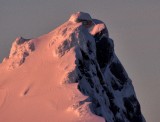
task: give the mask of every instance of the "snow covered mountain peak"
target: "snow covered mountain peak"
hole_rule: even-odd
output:
[[[113,40],[109,36],[105,23],[96,19],[92,19],[88,13],[78,12],[70,16],[69,20],[51,32],[34,39],[25,39],[21,37],[17,38],[13,43],[9,57],[0,65],[0,97],[1,95],[0,104],[0,121],[11,122],[9,121],[22,122],[42,122],[46,121],[53,122],[119,122],[146,122],[141,113],[140,105],[136,97],[132,83],[125,70],[115,53]],[[8,72],[8,67],[14,69]],[[10,118],[7,117],[9,113]],[[12,104],[8,104],[11,102],[12,100]]]

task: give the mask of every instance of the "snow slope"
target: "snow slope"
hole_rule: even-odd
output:
[[[51,32],[34,39],[17,38],[13,44],[11,50],[9,57],[4,59],[3,63],[0,64],[0,122],[92,122],[145,122],[145,121],[140,111],[139,104],[136,98],[132,84],[126,73],[121,65],[119,67],[120,62],[114,53],[114,48],[112,40],[107,36],[103,36],[110,41],[111,41],[109,49],[112,49],[107,52],[112,56],[107,56],[107,60],[101,61],[101,55],[98,54],[103,50],[96,51],[99,49],[98,44],[101,40],[100,34],[103,29],[107,30],[102,32],[108,34],[107,28],[104,28],[98,31],[94,28],[102,28],[102,24],[93,26],[94,33],[89,34],[88,28],[85,27],[82,22],[75,22],[76,18],[79,17],[90,21],[91,19],[90,15],[82,12],[77,13],[79,14],[73,14],[69,20]],[[122,69],[120,76],[119,75],[117,69]],[[102,61],[105,65],[101,65]],[[121,79],[125,76],[126,79]]]

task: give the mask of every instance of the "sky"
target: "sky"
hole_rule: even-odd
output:
[[[159,55],[160,49],[160,23],[160,0],[67,0],[24,0],[0,0],[0,62],[3,58],[8,56],[10,51],[11,45],[15,38],[21,36],[25,38],[34,38],[46,33],[47,33],[63,23],[68,20],[69,16],[74,12],[81,11],[89,13],[94,18],[100,19],[105,22],[108,28],[110,36],[114,41],[115,45],[115,50],[120,60],[124,66],[129,75],[132,80],[139,101],[141,105],[142,112],[147,121],[148,122],[158,122],[160,119],[159,113],[160,109],[160,94],[159,96],[160,90],[160,53]]]

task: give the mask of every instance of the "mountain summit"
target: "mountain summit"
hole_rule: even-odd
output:
[[[88,13],[80,12],[76,13],[72,14],[69,20],[52,31],[35,39],[25,39],[22,37],[18,37],[13,43],[9,56],[3,60],[3,61],[0,65],[0,121],[3,122],[146,122],[141,112],[140,105],[136,97],[132,83],[125,70],[114,52],[114,45],[113,41],[109,36],[105,23],[97,19],[93,19]]]

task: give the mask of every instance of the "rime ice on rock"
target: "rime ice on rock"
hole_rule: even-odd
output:
[[[99,33],[102,33],[103,31],[104,36],[109,37],[109,34],[106,26],[105,23],[100,20],[94,19],[91,21],[93,22],[93,26],[91,30],[90,29],[90,33],[94,36]]]
[[[33,44],[32,40],[28,39],[24,39],[23,37],[18,37],[13,43],[10,51],[9,58],[5,61],[8,61],[9,65],[9,67],[8,65],[9,69],[13,69],[23,64],[25,60],[26,57],[30,55],[29,54],[33,51],[34,51],[34,42]]]

